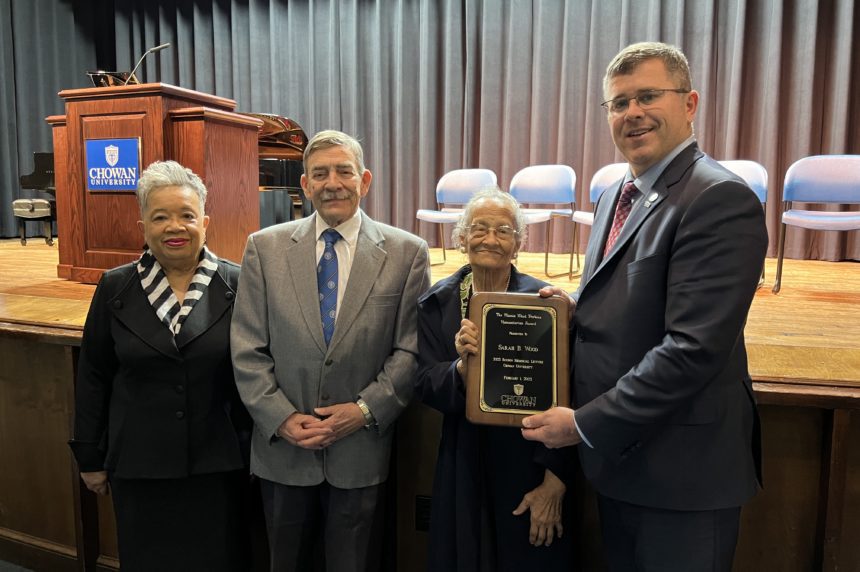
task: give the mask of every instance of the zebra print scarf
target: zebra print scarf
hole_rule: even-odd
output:
[[[210,283],[212,278],[217,271],[217,257],[204,246],[201,255],[197,268],[181,305],[170,287],[166,275],[158,262],[149,249],[144,251],[137,263],[137,268],[142,287],[159,320],[166,325],[175,337],[180,331],[182,325],[194,306]]]

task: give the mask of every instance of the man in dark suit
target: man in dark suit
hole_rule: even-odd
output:
[[[359,209],[360,199],[368,193],[372,177],[364,165],[361,145],[353,138],[336,130],[317,133],[306,146],[301,184],[317,210],[314,216],[261,230],[248,238],[231,332],[232,354],[238,390],[255,422],[250,470],[260,477],[273,570],[315,570],[315,539],[322,535],[327,571],[364,571],[376,558],[370,549],[372,524],[388,473],[394,422],[412,397],[412,378],[417,364],[417,298],[429,285],[428,247],[424,241],[404,231],[373,221]]]
[[[677,48],[657,42],[627,46],[608,66],[604,80],[605,106],[614,143],[629,162],[629,174],[599,200],[572,322],[574,411],[560,407],[524,420],[523,436],[554,446],[578,445],[584,473],[597,492],[606,557],[612,570],[730,570],[738,533],[740,508],[760,487],[760,444],[758,420],[747,363],[743,329],[760,274],[768,240],[760,203],[746,184],[699,150],[692,130],[699,94],[692,89],[687,59]]]

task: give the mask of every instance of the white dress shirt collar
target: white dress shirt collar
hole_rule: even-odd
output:
[[[361,210],[357,209],[356,213],[350,218],[334,228],[339,232],[341,236],[349,245],[350,249],[354,249],[361,224]],[[327,224],[318,213],[315,213],[316,223],[316,227],[315,231],[317,240],[320,240],[320,237],[324,231],[331,227]]]

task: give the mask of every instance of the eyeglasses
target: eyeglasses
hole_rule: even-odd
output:
[[[519,233],[515,229],[508,225],[501,225],[497,227],[490,227],[480,223],[476,223],[469,226],[468,230],[471,238],[480,239],[486,237],[491,231],[495,232],[497,238],[505,241],[513,239]]]
[[[648,108],[657,104],[664,94],[668,92],[681,93],[688,93],[692,90],[676,88],[669,88],[665,89],[656,89],[646,90],[638,92],[636,96],[628,98],[626,97],[618,97],[614,99],[606,101],[601,104],[611,115],[619,115],[625,113],[628,109],[631,101],[636,100],[640,108]]]

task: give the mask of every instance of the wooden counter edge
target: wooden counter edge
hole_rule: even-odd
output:
[[[770,380],[766,381],[753,381],[753,388],[759,405],[769,405],[818,407],[828,409],[860,409],[860,386],[823,385],[819,382],[807,384],[799,382]]]
[[[0,321],[0,336],[24,339],[45,343],[74,346],[80,346],[83,328],[78,326],[53,326],[23,322],[5,321]]]

